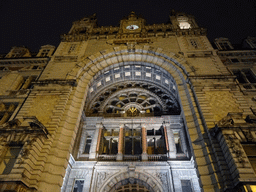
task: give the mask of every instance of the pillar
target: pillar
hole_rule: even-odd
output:
[[[97,124],[96,127],[94,135],[92,139],[91,147],[89,157],[89,159],[96,159],[96,155],[98,154],[100,148],[100,144],[101,140],[103,127],[102,124]]]
[[[118,153],[116,159],[118,161],[122,161],[123,159],[123,151],[124,135],[124,124],[120,125],[119,133],[118,146]]]
[[[146,125],[144,124],[143,123],[141,131],[142,135],[142,161],[146,161],[148,160],[147,147],[147,136]]]
[[[167,124],[164,124],[164,128],[166,141],[166,145],[168,153],[169,158],[176,158],[176,148],[175,144],[173,131],[170,129],[170,125],[169,124],[165,125]]]
[[[82,133],[80,143],[78,154],[78,159],[83,153],[85,148],[87,135],[88,135],[84,126],[83,125],[79,125],[82,126]]]

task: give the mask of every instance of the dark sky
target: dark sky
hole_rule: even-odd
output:
[[[0,0],[0,53],[7,53],[12,46],[26,46],[33,52],[37,52],[41,45],[50,44],[57,46],[60,41],[60,34],[67,33],[72,25],[72,22],[80,19],[88,15],[97,14],[98,22],[100,26],[118,25],[123,16],[127,16],[131,11],[135,11],[137,15],[143,16],[146,20],[148,24],[159,23],[165,23],[169,21],[169,14],[172,9],[194,15],[199,25],[199,26],[207,28],[210,41],[218,37],[228,37],[232,43],[238,44],[248,36],[256,36],[256,0],[191,0],[187,1],[183,0],[95,0],[6,0]]]

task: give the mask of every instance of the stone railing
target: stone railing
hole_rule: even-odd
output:
[[[98,155],[98,160],[101,161],[115,161],[116,159],[116,155]]]
[[[141,159],[141,155],[124,155],[123,158],[124,161],[140,161]]]
[[[148,155],[148,161],[167,161],[168,159],[166,154],[155,154],[151,155]],[[98,155],[98,160],[101,161],[116,161],[116,159],[117,155]],[[123,161],[141,161],[141,155],[123,155]]]
[[[152,154],[154,155],[148,155],[148,160],[151,161],[167,161],[167,155],[166,154],[162,154],[158,155],[156,154]]]

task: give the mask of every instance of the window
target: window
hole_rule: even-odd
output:
[[[84,180],[75,180],[73,190],[73,192],[83,192]]]
[[[119,133],[118,129],[104,129],[103,132],[103,141],[102,139],[103,147],[101,153],[101,154],[112,155],[110,154],[114,155],[117,154],[118,150],[118,141]]]
[[[84,152],[84,154],[89,154],[92,140],[92,137],[91,136],[87,136],[85,147]]]
[[[16,145],[18,146],[13,145],[15,146],[10,146],[8,147],[4,157],[0,165],[0,174],[9,174],[14,166],[14,165],[19,154],[22,148],[22,145]]]
[[[161,128],[157,130],[153,129],[151,130],[147,130],[147,144],[148,142],[147,152],[149,155],[154,154],[166,154],[167,151],[166,150],[165,137],[163,127],[161,127]]]
[[[194,192],[192,190],[191,181],[189,180],[181,180],[181,182],[182,192]]]
[[[1,125],[8,121],[14,112],[18,104],[16,103],[0,103],[0,125]]]
[[[41,57],[45,57],[49,55],[47,54],[51,51],[48,49],[44,49],[43,51],[42,49],[41,56]]]
[[[239,61],[239,60],[235,58],[230,60],[232,61],[230,62],[234,63],[238,63]]]
[[[71,44],[71,45],[68,52],[71,53],[69,52],[74,52],[76,49],[76,44]]]
[[[180,133],[178,132],[174,132],[174,139],[176,148],[176,152],[179,153],[184,153],[182,146],[180,135]]]
[[[255,89],[256,87],[256,77],[252,70],[250,69],[244,69],[240,70],[233,70],[233,74],[237,77],[237,79],[242,86],[246,89]]]
[[[38,66],[33,66],[32,69],[38,69]]]
[[[140,155],[142,153],[141,138],[141,129],[139,129],[127,128],[129,127],[125,128],[124,141],[124,154],[127,155]]]
[[[223,50],[228,50],[235,49],[233,47],[228,40],[226,40],[222,41],[216,42],[216,44],[218,48],[218,49]]]
[[[195,48],[198,48],[198,42],[194,39],[190,39],[190,41],[191,45]]]
[[[24,82],[24,83],[21,88],[22,89],[31,89],[33,86],[32,82],[34,82],[36,80],[37,76],[30,76],[28,77],[27,77],[25,81]]]
[[[247,158],[248,158],[255,173],[256,173],[256,153],[255,155],[256,148],[256,144],[242,144],[244,150],[247,156]]]

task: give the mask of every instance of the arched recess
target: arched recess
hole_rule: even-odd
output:
[[[88,90],[90,83],[94,80],[94,76],[100,71],[111,66],[117,66],[122,63],[124,64],[128,62],[134,63],[145,63],[161,67],[169,73],[173,78],[177,86],[176,88],[179,95],[178,100],[181,105],[181,109],[183,109],[182,105],[186,105],[190,111],[190,115],[194,112],[191,99],[189,95],[189,91],[187,85],[186,80],[191,70],[183,56],[170,52],[165,52],[159,48],[154,48],[147,46],[136,46],[134,50],[129,50],[125,47],[117,47],[99,52],[86,58],[81,62],[79,63],[67,74],[66,79],[75,79],[77,82],[76,92],[74,96],[80,99],[84,102],[87,97]],[[82,108],[79,109],[82,110]]]
[[[85,106],[86,116],[92,116],[100,114],[105,116],[108,115],[115,115],[115,117],[127,115],[126,113],[129,109],[133,108],[137,110],[140,116],[145,116],[176,115],[180,115],[180,108],[178,98],[178,94],[176,89],[177,85],[167,71],[160,67],[143,62],[127,62],[125,63],[119,63],[114,66],[108,67],[98,72],[90,83]]]
[[[132,183],[136,181],[141,181],[140,184],[145,186],[150,192],[165,192],[162,186],[164,185],[151,175],[145,173],[133,171],[131,172],[120,172],[114,175],[107,180],[106,181],[101,187],[99,191],[100,192],[114,192],[118,187],[122,185],[122,184],[119,183],[122,181],[126,180],[129,182],[127,183]],[[115,183],[115,185],[112,184]],[[117,181],[118,181],[120,182],[116,182]]]
[[[67,75],[66,79],[77,79],[77,87],[75,87],[73,98],[74,96],[71,106],[79,110],[80,117],[72,117],[77,119],[77,123],[80,119],[83,107],[80,103],[85,103],[90,83],[93,79],[96,73],[110,66],[112,66],[127,62],[143,62],[163,68],[172,76],[177,86],[178,97],[177,98],[179,102],[181,110],[181,115],[183,119],[187,134],[189,138],[189,142],[195,162],[197,162],[197,158],[201,158],[211,170],[213,169],[211,162],[207,155],[208,154],[199,125],[188,86],[186,81],[191,71],[185,59],[180,55],[169,52],[165,52],[159,48],[154,48],[147,46],[135,46],[135,50],[130,50],[125,47],[117,47],[99,52],[86,58],[75,66]],[[194,150],[198,150],[198,153],[193,153]],[[188,118],[189,123],[185,122]],[[78,129],[78,123],[75,128]]]

